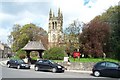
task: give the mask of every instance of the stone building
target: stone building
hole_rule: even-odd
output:
[[[54,12],[53,14],[50,8],[49,17],[49,21],[48,34],[48,38],[49,48],[56,46],[60,46],[60,43],[62,43],[64,35],[63,37],[63,26],[62,28],[63,24],[63,16],[60,10],[60,7],[58,10],[58,15],[56,16],[55,17]]]
[[[12,56],[12,52],[10,47],[6,44],[4,44],[0,42],[0,58],[4,58]]]

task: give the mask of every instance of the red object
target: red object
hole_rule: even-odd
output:
[[[79,57],[80,57],[80,52],[73,52],[73,56],[74,58]]]

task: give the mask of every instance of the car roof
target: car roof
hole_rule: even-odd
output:
[[[119,63],[110,61],[101,61],[96,64],[105,63],[103,62],[107,63],[105,62],[114,63],[120,65]]]
[[[23,59],[9,59],[11,60],[18,61]]]
[[[41,60],[37,60],[40,61],[50,61],[46,59],[39,59]]]

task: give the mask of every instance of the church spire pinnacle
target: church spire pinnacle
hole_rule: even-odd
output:
[[[50,8],[49,17],[50,18],[52,18],[52,12]]]
[[[58,17],[60,17],[61,16],[60,7],[58,10]]]

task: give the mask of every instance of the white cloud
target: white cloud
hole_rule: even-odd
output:
[[[9,29],[11,29],[13,24],[18,24],[23,25],[29,23],[33,23],[45,29],[46,31],[48,28],[48,17],[49,13],[47,14],[41,13],[43,12],[47,12],[45,11],[50,12],[46,10],[46,9],[51,8],[54,13],[57,14],[58,8],[61,8],[62,14],[63,12],[63,18],[64,16],[63,21],[64,19],[63,24],[63,28],[68,27],[69,24],[74,20],[79,19],[77,20],[82,21],[86,23],[93,19],[95,16],[99,15],[109,8],[111,6],[117,5],[119,0],[94,0],[96,1],[90,0],[88,4],[84,5],[84,0],[52,0],[54,1],[46,0],[48,1],[44,0],[33,0],[35,1],[31,0],[12,0],[14,1],[8,0],[2,0],[2,2],[22,2],[20,3],[15,3],[18,4],[14,7],[18,7],[16,6],[19,5],[27,4],[23,2],[46,2],[50,3],[49,7],[42,5],[43,9],[45,7],[45,10],[37,9],[37,8],[33,6],[34,7],[29,6],[25,6],[24,5],[23,10],[22,10],[18,13],[17,14],[15,13],[10,13],[7,11],[8,13],[6,13],[0,12],[0,22],[5,22],[2,24],[6,24],[8,26],[1,26],[0,24],[0,40],[5,40],[5,42],[7,38],[6,38],[9,33],[10,33]],[[33,8],[31,10],[29,9],[28,11],[28,7],[31,8],[29,7]],[[7,27],[7,29],[4,29],[4,27]],[[7,8],[7,9],[8,10],[12,8]],[[36,5],[38,6],[37,7],[42,7],[40,6]],[[11,10],[10,10],[11,12],[13,11]],[[34,10],[34,12],[31,11]],[[7,5],[9,5],[8,3]],[[17,12],[17,10],[15,11]],[[4,8],[4,5],[3,6]]]
[[[84,2],[84,0],[54,0],[53,3],[54,6],[58,8],[60,7],[62,9],[63,15],[65,18],[68,14],[69,16],[70,17],[66,19],[68,19],[67,21],[68,23],[68,20],[79,19],[79,20],[84,22],[86,23],[93,19],[95,16],[99,15],[109,8],[110,6],[115,5],[117,4],[119,0],[94,0],[96,1],[90,0],[89,2],[85,7]]]
[[[50,2],[50,0],[1,0],[0,2]]]
[[[10,30],[9,28],[6,29],[0,28],[0,41],[5,42],[3,43],[7,43],[7,39],[9,38],[7,38],[10,33],[9,34]]]
[[[5,13],[0,12],[0,22],[5,21],[3,20],[8,20],[11,19],[9,20],[16,18],[14,17],[16,16]]]
[[[26,12],[19,13],[19,14],[15,16],[18,17],[16,21],[15,20],[14,24],[26,25],[25,24],[33,23],[45,29],[46,31],[47,29],[46,23],[48,22],[47,18],[48,20],[48,16],[42,15],[43,14],[38,15],[40,14],[35,14],[28,11],[24,11]]]

